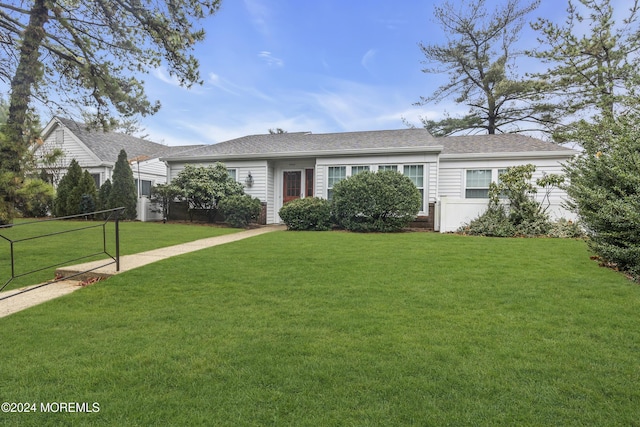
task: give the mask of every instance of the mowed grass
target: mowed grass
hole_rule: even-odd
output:
[[[11,240],[14,241],[14,276],[21,276],[12,281],[5,289],[6,290],[53,280],[56,266],[77,264],[102,259],[108,259],[108,255],[104,254],[105,244],[106,250],[110,255],[115,256],[115,223],[99,221],[48,221],[38,222],[18,220],[15,226],[10,228],[0,228],[0,255],[0,288],[11,278]],[[119,226],[120,232],[120,255],[126,255],[239,231],[238,229],[201,225],[171,223],[167,224],[146,222],[121,222]],[[57,234],[46,237],[38,237],[52,232]],[[39,269],[44,270],[31,274],[26,273]]]
[[[166,260],[122,274],[42,305],[0,319],[1,401],[19,402],[99,402],[99,413],[0,413],[0,422],[6,425],[287,425],[298,426],[353,425],[399,426],[484,425],[531,425],[632,426],[640,423],[640,286],[590,260],[583,241],[546,239],[489,239],[427,233],[377,234],[276,232]]]

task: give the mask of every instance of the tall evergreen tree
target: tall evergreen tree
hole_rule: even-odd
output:
[[[485,6],[486,0],[448,1],[435,8],[435,16],[448,40],[441,44],[419,44],[426,58],[425,63],[430,66],[422,71],[429,74],[449,73],[449,81],[438,88],[429,96],[421,97],[419,106],[452,98],[455,102],[469,107],[469,113],[462,117],[449,117],[436,121],[422,118],[423,126],[436,136],[444,136],[464,131],[493,133],[523,131],[518,125],[532,120],[533,112],[528,99],[536,94],[537,83],[520,79],[513,70],[515,58],[522,55],[515,50],[514,45],[525,22],[525,17],[538,6],[540,0],[534,0],[522,7],[519,0],[508,0],[504,6],[490,14]]]
[[[72,201],[74,189],[79,186],[82,178],[83,172],[78,162],[74,159],[72,159],[66,173],[60,181],[57,189],[56,198],[54,202],[54,212],[55,216],[60,217],[76,214],[79,204],[79,199],[73,200]]]
[[[547,19],[538,19],[532,27],[540,33],[539,40],[543,48],[529,53],[549,65],[549,70],[533,76],[546,82],[546,97],[553,101],[552,115],[558,119],[553,138],[559,142],[574,141],[582,143],[575,138],[582,133],[578,130],[581,119],[591,123],[597,116],[605,122],[610,122],[618,116],[640,111],[637,88],[640,84],[640,9],[639,0],[628,0],[628,9],[623,19],[615,19],[622,14],[615,11],[611,0],[569,0],[566,21],[562,26]]]
[[[616,119],[605,118],[592,124],[582,122],[575,130],[580,139],[588,142],[588,148],[564,167],[570,182],[567,192],[571,199],[571,206],[579,216],[589,235],[588,243],[591,249],[605,261],[616,265],[619,269],[627,271],[640,281],[640,115],[636,114],[619,115]]]
[[[135,219],[137,215],[137,193],[133,173],[131,168],[127,159],[127,155],[124,149],[119,152],[117,161],[114,167],[112,179],[112,187],[109,195],[108,204],[109,208],[125,207],[125,211],[122,217],[124,219]]]
[[[97,192],[94,179],[86,169],[83,173],[80,183],[72,192],[73,196],[72,199],[79,198],[78,209],[78,213],[88,213],[96,211],[96,204]]]
[[[111,186],[111,182],[108,178],[100,187],[98,191],[97,210],[103,210],[108,209],[108,201],[111,190],[112,184]]]

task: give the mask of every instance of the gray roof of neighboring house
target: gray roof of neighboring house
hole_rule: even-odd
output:
[[[269,158],[303,156],[378,154],[388,152],[437,152],[444,155],[496,153],[565,152],[571,151],[555,144],[526,136],[513,134],[462,136],[436,138],[424,129],[393,130],[316,134],[304,132],[277,134],[252,135],[214,144],[201,146],[187,151],[161,156],[166,160],[185,160],[227,158]]]
[[[139,156],[146,156],[150,158],[156,158],[176,154],[180,152],[192,149],[200,146],[167,146],[119,132],[104,132],[100,130],[89,129],[84,123],[78,122],[71,119],[56,117],[55,119],[67,128],[84,144],[102,161],[115,163],[121,150],[124,149],[129,159],[135,158]]]

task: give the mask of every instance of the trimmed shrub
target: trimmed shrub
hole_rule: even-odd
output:
[[[308,197],[301,199],[297,199],[287,203],[280,209],[279,214],[280,218],[284,221],[289,230],[304,230],[323,231],[331,229],[332,224],[331,217],[331,205],[327,200],[313,197]]]
[[[242,228],[246,228],[250,222],[257,219],[260,214],[262,209],[262,205],[260,200],[249,195],[233,195],[221,199],[218,204],[218,209],[223,215],[228,223],[234,227]]]
[[[341,181],[336,184],[333,189],[332,208],[334,217],[338,225],[350,231],[367,232],[394,232],[406,227],[416,216],[420,210],[421,200],[420,192],[409,178],[395,171],[381,171],[376,173],[365,171]]]

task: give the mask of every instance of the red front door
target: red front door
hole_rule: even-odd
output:
[[[283,174],[283,204],[295,199],[301,198],[302,186],[302,171],[285,171]]]

